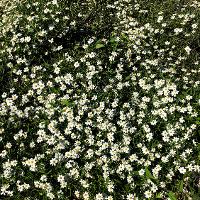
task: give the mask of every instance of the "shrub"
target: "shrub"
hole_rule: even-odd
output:
[[[103,1],[36,0],[10,1],[3,0],[0,5],[0,39],[1,43],[0,60],[1,85],[0,108],[0,143],[1,147],[0,184],[1,199],[61,199],[65,200],[82,199],[94,199],[98,200],[125,199],[198,199],[199,179],[199,132],[200,116],[199,41],[199,13],[200,4],[195,1],[166,0],[161,2],[156,0],[146,1],[129,0]]]

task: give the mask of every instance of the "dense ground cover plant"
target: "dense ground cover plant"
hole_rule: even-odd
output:
[[[59,199],[63,200],[84,199],[109,200],[132,199],[199,199],[199,145],[200,105],[199,50],[200,38],[199,34],[200,4],[196,1],[165,0],[161,2],[156,0],[147,1],[139,0],[98,1],[92,0],[77,1],[63,0],[35,0],[11,1],[3,0],[0,4],[0,84],[1,88],[0,105],[0,199]]]

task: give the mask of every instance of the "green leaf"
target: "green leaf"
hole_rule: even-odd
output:
[[[192,200],[199,200],[199,194],[193,194],[192,196]]]
[[[183,181],[182,179],[179,183],[179,191],[182,192],[183,192]]]
[[[58,94],[59,93],[59,89],[53,88],[51,88],[51,91],[54,93]]]
[[[156,198],[158,199],[162,199],[161,195],[160,194],[159,192],[157,195],[156,193]]]
[[[177,200],[176,196],[175,195],[171,190],[168,194],[168,195],[170,199],[171,200]]]
[[[70,104],[70,100],[66,99],[62,100],[61,99],[61,104],[67,106],[71,105]]]
[[[200,121],[196,121],[195,123],[199,125],[200,125]]]
[[[64,100],[63,105],[70,107],[74,107],[75,105],[76,104],[72,101],[68,100],[66,101],[65,102]]]
[[[130,80],[131,78],[130,74],[129,76],[126,77],[125,80]]]
[[[34,29],[33,28],[29,28],[28,31],[30,32],[34,32]]]
[[[116,42],[115,38],[111,38],[110,41],[111,43],[115,43]]]
[[[100,43],[98,44],[96,44],[96,49],[98,49],[104,47],[104,45]]]
[[[147,167],[145,167],[146,177],[150,179],[155,179]]]

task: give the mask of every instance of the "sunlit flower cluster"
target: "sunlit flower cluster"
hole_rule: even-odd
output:
[[[174,0],[173,6],[167,1],[152,5],[151,1],[111,0],[99,2],[91,0],[85,1],[38,0],[32,1],[3,0],[0,4],[0,70],[1,75],[0,82],[1,86],[0,107],[0,197],[7,199],[51,199],[116,200],[125,199],[129,200],[158,199],[192,199],[195,195],[200,186],[199,176],[200,170],[199,157],[200,94],[199,35],[200,4],[196,1],[183,5],[180,0]]]

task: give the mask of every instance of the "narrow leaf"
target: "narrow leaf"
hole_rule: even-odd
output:
[[[156,196],[157,199],[161,199],[162,198],[159,192]]]
[[[146,176],[147,178],[151,179],[155,179],[147,167],[145,168]]]
[[[183,192],[183,180],[181,180],[179,184],[179,188],[180,192]]]
[[[177,200],[176,196],[175,195],[171,190],[168,194],[168,195],[170,199],[171,200]]]
[[[97,44],[96,46],[96,50],[97,49],[104,47],[104,45],[102,44]]]

